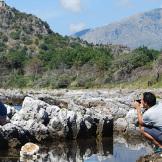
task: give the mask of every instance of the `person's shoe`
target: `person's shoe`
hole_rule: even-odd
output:
[[[159,147],[154,149],[154,153],[158,153],[162,152],[162,148]]]

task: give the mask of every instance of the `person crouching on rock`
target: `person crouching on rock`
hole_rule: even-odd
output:
[[[3,103],[1,101],[0,104],[0,125],[2,125],[2,126],[6,124],[7,122],[7,109]]]
[[[160,152],[162,152],[162,103],[156,101],[156,98],[154,94],[150,92],[146,92],[144,93],[143,94],[143,98],[142,96],[141,102],[134,101],[133,105],[136,109],[137,110],[137,114],[139,125],[140,130],[143,135],[149,140],[155,144],[158,148],[154,149],[155,153]],[[145,108],[147,111],[144,112],[142,116],[141,109],[141,108]]]

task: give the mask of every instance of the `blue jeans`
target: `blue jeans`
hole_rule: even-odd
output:
[[[161,144],[162,144],[162,131],[156,128],[152,127],[153,128],[145,127],[144,128],[144,132],[148,133],[150,135],[157,141]]]

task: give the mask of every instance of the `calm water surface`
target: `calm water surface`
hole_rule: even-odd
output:
[[[147,147],[144,147],[140,144],[131,145],[130,148],[126,143],[124,144],[116,142],[113,143],[113,139],[111,138],[107,138],[109,139],[104,139],[101,141],[96,141],[95,139],[85,140],[74,141],[61,143],[58,142],[50,143],[41,146],[41,157],[39,161],[40,162],[136,162],[136,161],[140,156],[148,154],[150,150],[147,149]],[[0,151],[0,161],[3,162],[19,162],[19,148],[18,150],[14,149],[6,151]]]

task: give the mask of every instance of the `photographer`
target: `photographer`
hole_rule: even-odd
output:
[[[136,109],[137,110],[137,114],[138,118],[139,126],[141,132],[146,138],[154,143],[154,144],[159,147],[154,151],[157,152],[161,152],[162,150],[162,103],[158,102],[156,102],[156,98],[154,94],[150,92],[147,92],[143,93],[143,98],[142,96],[141,102],[135,101],[134,101],[133,105]],[[142,116],[141,109],[141,108],[145,108],[147,111],[146,110]]]

